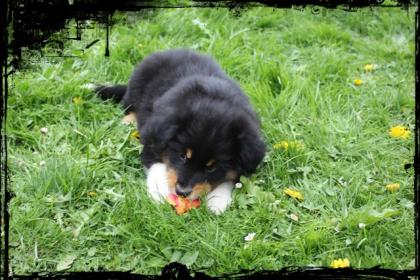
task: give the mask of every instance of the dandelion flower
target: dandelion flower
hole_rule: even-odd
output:
[[[249,241],[248,242],[253,240],[256,234],[257,233],[254,232],[250,233],[246,236],[244,238],[245,241]]]
[[[406,127],[399,125],[397,126],[391,127],[389,131],[389,135],[394,138],[408,139],[406,138],[408,138],[410,134],[410,130]]]
[[[284,193],[289,196],[299,200],[303,200],[303,195],[298,191],[293,190],[289,188],[288,188],[284,190]]]
[[[273,145],[273,148],[276,149],[282,149],[287,150],[289,146],[288,142],[286,141],[281,141]]]
[[[73,103],[76,105],[80,105],[84,103],[84,100],[80,97],[74,97],[73,99]]]
[[[279,149],[288,150],[289,148],[291,149],[295,149],[299,150],[304,148],[303,143],[299,141],[281,141],[273,145],[273,148],[277,150]]]
[[[140,135],[138,131],[137,130],[133,130],[135,131],[131,132],[130,137],[133,139],[140,139]]]
[[[374,65],[372,64],[367,64],[364,66],[364,70],[367,72],[372,72],[374,69]]]
[[[361,79],[355,79],[354,81],[354,85],[359,86],[363,83]]]
[[[389,184],[384,187],[388,190],[388,191],[393,192],[397,191],[400,187],[400,184],[398,183],[392,183],[394,184]]]
[[[92,197],[96,197],[97,195],[98,194],[94,191],[91,191],[87,193],[88,195],[88,196]]]
[[[333,260],[330,265],[333,268],[346,268],[350,266],[350,263],[348,258],[343,258],[345,259],[338,258],[340,259]]]

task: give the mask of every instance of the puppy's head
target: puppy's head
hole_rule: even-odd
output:
[[[141,138],[144,145],[142,153],[143,161],[147,167],[158,161],[162,161],[167,165],[169,185],[176,193],[193,199],[227,181],[235,181],[242,175],[248,175],[255,171],[265,154],[265,145],[262,139],[258,122],[246,98],[235,101],[218,98],[219,94],[227,94],[223,90],[230,90],[225,86],[220,88],[212,86],[211,90],[201,87],[195,87],[178,95],[178,99],[174,99],[169,102],[162,102],[162,107],[157,106],[154,113],[141,130]]]

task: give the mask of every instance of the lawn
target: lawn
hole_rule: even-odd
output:
[[[212,275],[237,272],[242,269],[275,270],[289,266],[330,266],[334,259],[347,258],[353,268],[381,267],[395,269],[410,269],[414,267],[415,249],[414,237],[413,168],[405,170],[404,165],[413,161],[414,145],[414,12],[397,9],[364,9],[353,13],[332,9],[314,16],[308,8],[303,11],[257,8],[243,11],[239,17],[225,9],[174,9],[118,14],[110,36],[110,57],[105,57],[104,29],[96,26],[83,34],[83,42],[68,42],[67,54],[78,54],[78,58],[44,58],[13,76],[9,93],[7,118],[9,186],[15,195],[10,204],[11,269],[16,274],[43,271],[131,270],[136,273],[156,274],[169,262],[178,261],[197,271]],[[235,189],[233,205],[222,216],[215,216],[203,206],[179,217],[169,204],[157,206],[147,196],[144,170],[139,161],[139,153],[142,147],[134,136],[135,126],[121,124],[122,112],[117,105],[99,100],[82,85],[91,82],[126,83],[135,64],[156,50],[185,47],[211,54],[231,77],[237,80],[249,97],[260,118],[268,152],[264,162],[253,176],[242,179],[242,188]],[[411,130],[407,139],[391,137],[388,131],[399,124]],[[102,40],[82,53],[77,48],[98,38]],[[289,188],[303,196],[296,199],[284,192]],[[393,191],[385,186],[398,182],[399,188]]]

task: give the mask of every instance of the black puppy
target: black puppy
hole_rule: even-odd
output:
[[[122,104],[127,114],[125,120],[135,119],[143,148],[141,155],[141,160],[148,170],[147,184],[149,192],[153,198],[159,201],[172,192],[194,199],[207,192],[207,206],[216,214],[222,213],[230,203],[233,185],[241,175],[248,175],[255,171],[265,154],[265,146],[261,134],[258,119],[247,98],[236,82],[229,78],[214,60],[207,56],[188,50],[178,49],[153,54],[143,60],[135,69],[127,85],[96,87],[97,94],[104,99],[113,99]]]

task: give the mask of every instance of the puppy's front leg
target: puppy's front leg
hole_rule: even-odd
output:
[[[232,182],[224,182],[216,187],[215,189],[208,194],[207,195],[207,205],[209,210],[210,210],[217,215],[218,215],[224,212],[230,204],[232,200],[232,193],[233,187],[234,187]]]
[[[167,176],[167,172],[166,165],[162,163],[154,163],[150,168],[147,173],[147,185],[150,196],[154,199],[159,202],[164,202],[164,200],[170,193]]]

